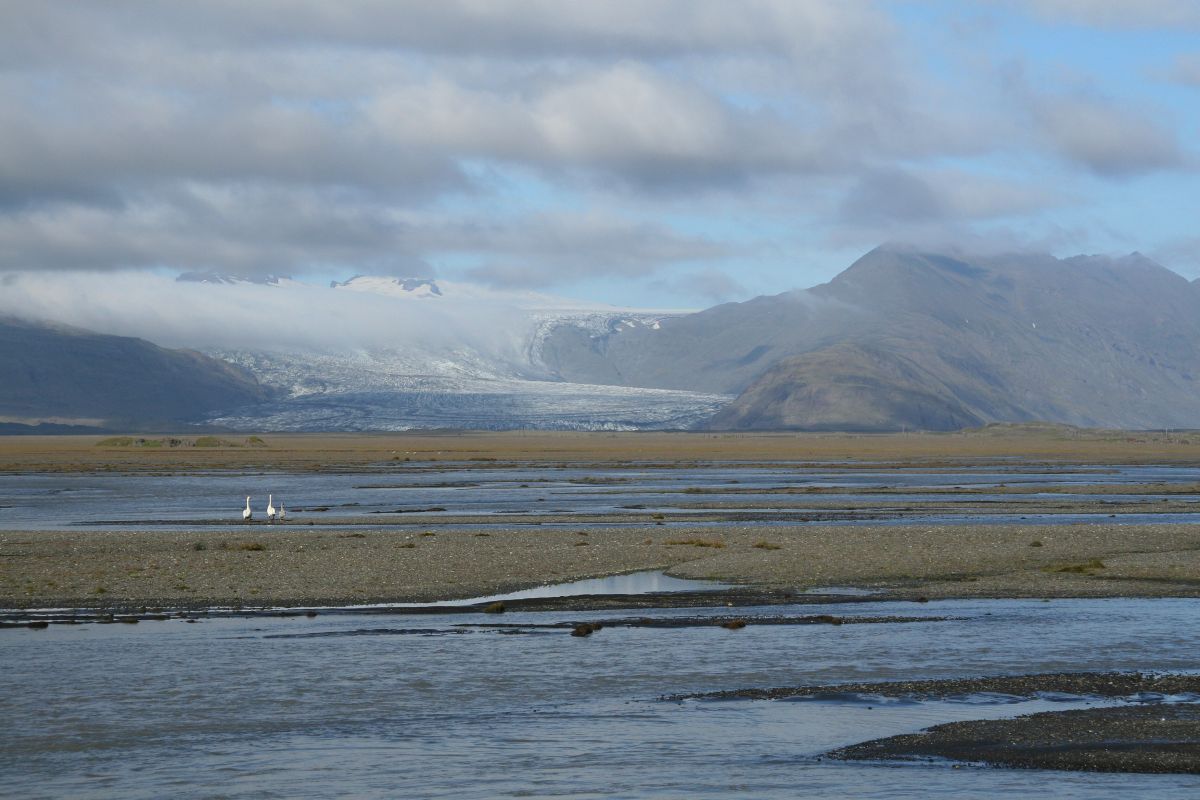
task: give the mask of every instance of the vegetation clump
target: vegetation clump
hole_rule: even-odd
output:
[[[506,609],[505,604],[501,601],[497,601],[490,604],[483,609],[483,613],[497,614],[504,613]]]
[[[783,549],[781,545],[776,544],[763,540],[759,540],[751,546],[757,549],[768,550],[776,550]]]
[[[1106,569],[1106,565],[1099,558],[1093,558],[1086,562],[1070,564],[1047,568],[1047,571],[1054,573],[1077,574],[1081,574],[1088,575],[1097,570]]]
[[[127,436],[108,437],[97,442],[95,446],[105,448],[141,448],[160,449],[165,447],[172,448],[218,448],[267,447],[267,443],[259,436],[250,436],[241,442],[233,441],[210,435],[205,435],[193,438],[150,438]]]
[[[265,551],[266,549],[265,545],[260,542],[244,542],[239,544],[238,549],[244,551]]]
[[[688,545],[696,547],[709,548],[725,548],[725,543],[719,540],[713,540],[697,538],[692,538],[688,539],[671,539],[666,541],[666,545]]]

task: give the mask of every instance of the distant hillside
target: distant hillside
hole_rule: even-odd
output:
[[[1138,254],[1122,258],[1025,256],[968,259],[887,247],[872,251],[826,285],[721,307],[663,322],[659,330],[625,330],[580,341],[577,330],[548,338],[549,362],[563,379],[740,394],[708,423],[708,428],[843,430],[950,429],[993,422],[1044,420],[1084,426],[1128,428],[1200,427],[1200,287]]]
[[[99,334],[72,328],[31,323],[0,317],[0,418],[28,423],[49,422],[54,423],[141,427],[193,420],[215,411],[258,403],[268,398],[268,393],[248,371],[192,351],[163,349],[145,340]]]

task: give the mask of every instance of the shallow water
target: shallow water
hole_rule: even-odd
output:
[[[394,603],[357,606],[352,608],[404,608],[436,606],[467,606],[498,601],[608,595],[636,595],[658,593],[716,591],[729,588],[729,585],[714,581],[695,580],[673,577],[659,571],[643,571],[632,573],[549,584],[506,593],[441,601],[434,603]]]
[[[923,504],[986,503],[1027,504],[1038,498],[1017,494],[921,494],[921,489],[958,487],[979,491],[1006,485],[1125,485],[1143,483],[1200,483],[1200,468],[1169,466],[1088,467],[1065,465],[1051,469],[1005,463],[985,468],[865,470],[826,465],[811,467],[690,466],[682,468],[586,468],[545,466],[415,465],[352,473],[248,473],[0,475],[0,529],[128,528],[132,525],[186,528],[197,524],[240,527],[244,498],[250,494],[257,521],[264,521],[268,495],[288,509],[289,523],[319,524],[335,519],[366,521],[400,513],[407,524],[432,524],[449,515],[477,515],[482,526],[492,514],[522,514],[538,525],[547,514],[670,513],[664,524],[694,525],[687,517],[709,512],[691,507],[696,502],[732,502],[756,505],[781,517],[763,524],[803,524],[806,515],[827,513],[822,504],[877,504],[879,508],[844,508],[839,519],[814,521],[928,524],[934,522],[1071,522],[1096,520],[1088,514],[973,513],[969,516],[919,511]],[[1199,522],[1200,512],[1156,513],[1150,501],[1137,522]],[[1137,501],[1139,496],[1053,495],[1053,501],[1094,503],[1098,514],[1115,499]],[[804,496],[754,493],[779,488],[846,488],[846,494]],[[869,490],[887,487],[913,490],[899,495],[872,494]],[[1200,495],[1175,495],[1173,502],[1200,502]],[[711,525],[744,524],[744,519],[707,522]],[[789,504],[812,502],[812,509],[783,508]],[[1161,500],[1163,496],[1141,496],[1142,501]]]
[[[857,697],[817,701],[661,701],[663,695],[737,688],[1076,670],[1195,670],[1197,600],[1111,600],[890,602],[738,609],[737,614],[945,615],[962,619],[908,624],[716,627],[661,629],[607,627],[586,639],[544,629],[518,636],[458,625],[497,622],[493,615],[243,618],[68,626],[0,631],[0,792],[15,797],[762,797],[939,797],[1053,796],[1068,798],[1181,797],[1200,793],[1200,778],[1009,771],[924,764],[882,765],[818,761],[832,747],[949,721],[1071,707],[1071,703],[978,696],[964,700],[921,703]],[[507,613],[504,623],[610,619],[619,612]],[[720,609],[638,609],[632,616],[727,615]]]

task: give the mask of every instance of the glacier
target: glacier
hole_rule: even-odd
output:
[[[687,311],[630,309],[587,303],[530,292],[514,292],[434,279],[357,276],[346,281],[333,281],[327,289],[343,298],[353,292],[394,301],[394,313],[407,322],[393,343],[376,340],[360,347],[209,347],[203,351],[246,369],[275,392],[274,401],[227,411],[204,421],[208,424],[238,431],[397,431],[432,429],[625,431],[687,429],[709,418],[733,398],[728,395],[565,382],[552,373],[541,359],[541,345],[558,326],[573,326],[593,337],[640,327],[656,330],[667,320]],[[301,285],[287,278],[270,284],[273,291],[287,291]],[[210,282],[235,290],[239,280],[217,275]],[[483,319],[485,330],[466,321]]]

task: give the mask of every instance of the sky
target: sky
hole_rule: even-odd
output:
[[[1057,254],[1142,252],[1191,279],[1200,275],[1200,3],[1189,0],[989,0],[974,2],[875,0],[513,0],[102,2],[0,0],[0,273],[48,276],[61,286],[81,271],[81,285],[207,269],[242,275],[285,274],[318,284],[359,274],[436,277],[638,307],[698,307],[818,284],[884,241],[964,251],[1037,251]]]

